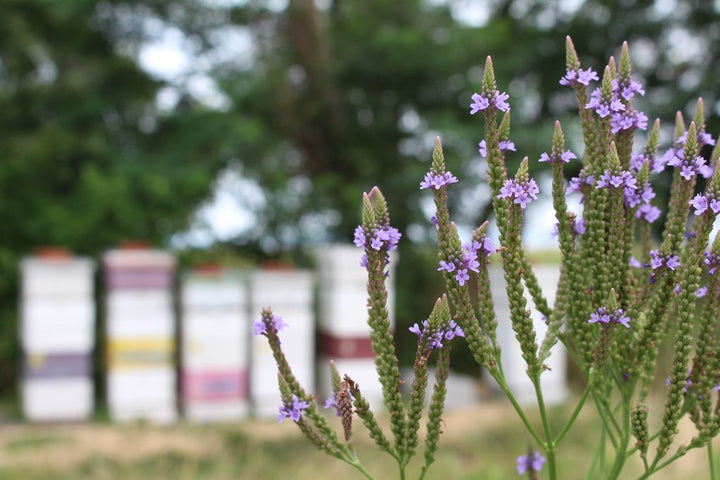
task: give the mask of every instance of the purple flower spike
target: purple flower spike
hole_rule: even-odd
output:
[[[430,189],[437,190],[448,185],[458,182],[458,179],[450,172],[446,172],[442,174],[433,174],[432,172],[428,172],[425,176],[423,180],[420,184],[420,189]]]
[[[308,408],[309,406],[308,402],[304,401],[300,401],[298,397],[293,394],[292,397],[292,401],[288,403],[284,403],[279,407],[278,422],[282,422],[285,418],[289,418],[295,422],[299,422],[302,415],[302,411]]]
[[[598,73],[589,68],[585,70],[580,69],[576,70],[571,70],[567,71],[566,75],[560,79],[559,84],[566,86],[571,86],[578,84],[588,86],[591,81],[599,81]]]
[[[516,151],[516,147],[513,141],[509,140],[501,140],[499,143],[499,147],[501,152],[510,151]],[[487,158],[487,147],[486,140],[482,139],[478,145],[480,154],[483,158]]]
[[[473,103],[470,104],[470,114],[473,115],[480,111],[484,111],[492,106],[494,109],[505,112],[509,111],[510,107],[508,102],[509,96],[507,93],[495,90],[489,94],[483,93],[482,94],[474,93],[471,97]]]
[[[550,155],[546,153],[542,153],[540,158],[538,161],[542,163],[554,163],[557,161],[564,163],[568,163],[572,159],[576,159],[577,157],[572,151],[568,150],[561,153],[559,157]]]
[[[539,189],[534,179],[530,179],[527,183],[520,183],[513,179],[507,179],[496,198],[505,198],[512,199],[514,203],[519,205],[523,210],[532,200],[536,199],[539,192]]]
[[[283,321],[281,317],[274,314],[270,322],[270,328],[278,332],[289,326],[287,323]],[[253,334],[256,336],[263,335],[267,335],[267,330],[265,322],[262,319],[253,323]]]
[[[457,336],[461,337],[465,336],[464,332],[461,327],[456,324],[456,322],[451,320],[448,324],[446,328],[441,328],[437,331],[433,331],[430,329],[428,320],[427,319],[422,322],[422,328],[416,323],[408,330],[416,334],[419,342],[426,338],[428,339],[427,349],[439,349],[443,347],[442,340],[451,340]]]
[[[518,474],[522,475],[528,472],[540,472],[546,460],[539,452],[532,452],[531,454],[519,456],[516,460]]]
[[[609,313],[605,307],[601,307],[596,311],[591,314],[588,323],[605,323],[603,324],[613,323],[622,325],[627,328],[630,328],[629,323],[631,319],[625,315],[623,309],[617,309],[614,313]]]

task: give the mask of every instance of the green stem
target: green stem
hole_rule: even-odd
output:
[[[546,440],[546,445],[545,452],[547,455],[547,460],[550,480],[554,480],[557,478],[555,456],[555,446],[552,435],[540,383],[540,374],[534,376],[532,379],[538,403],[538,406],[541,417],[544,432]]]
[[[597,446],[593,458],[593,460],[587,473],[584,480],[588,480],[592,479],[596,469],[599,457],[599,454],[601,446],[604,442],[603,434],[604,430],[603,426],[601,432],[601,437],[600,441]]]
[[[711,480],[717,480],[715,462],[713,450],[712,440],[708,442],[707,448],[709,465],[710,475]]]
[[[359,471],[369,480],[374,480],[374,478],[362,465],[357,457],[357,455],[346,460],[347,462],[348,463]]]
[[[405,480],[405,466],[400,463],[398,465],[399,468],[400,480]]]
[[[597,396],[593,391],[593,398],[596,404],[598,413],[603,424],[603,432],[606,432],[614,448],[617,449],[617,441],[614,436],[611,430],[611,426],[608,422],[608,416],[615,422],[614,416],[603,410],[608,407],[600,400]]]
[[[611,433],[605,427],[601,431],[600,446],[598,454],[598,474],[597,478],[604,478],[605,451],[606,447],[605,435]],[[609,437],[612,438],[612,436]]]
[[[592,376],[585,389],[585,390],[576,407],[563,429],[558,436],[554,439],[553,443],[556,447],[565,435],[570,429],[574,423],[583,407],[585,402],[586,401],[591,390],[593,381],[593,377]]]
[[[491,374],[505,394],[528,431],[536,442],[545,450],[547,450],[546,442],[540,437],[530,422],[509,388],[503,376],[497,375],[497,371],[490,371]]]
[[[630,414],[629,403],[623,402],[623,419],[620,448],[616,450],[615,461],[609,476],[608,479],[617,479],[619,476],[626,459],[625,453],[628,448],[630,437]]]

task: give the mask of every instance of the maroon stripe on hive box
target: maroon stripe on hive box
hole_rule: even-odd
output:
[[[106,283],[109,287],[114,289],[121,288],[168,288],[172,286],[173,278],[172,271],[163,269],[151,268],[142,269],[140,268],[132,269],[108,269],[106,272]]]
[[[341,359],[351,359],[355,358],[360,359],[374,358],[375,355],[372,349],[371,341],[369,337],[338,337],[325,333],[319,333],[319,343],[320,352],[325,354],[333,358]]]
[[[206,401],[236,399],[242,399],[247,398],[247,372],[239,370],[231,371],[216,371],[184,372],[182,379],[182,387],[183,397],[189,400],[202,400]]]
[[[26,379],[44,379],[53,378],[76,377],[80,376],[89,377],[92,371],[92,357],[90,353],[84,353],[76,354],[27,354],[23,356],[22,367],[23,377]]]

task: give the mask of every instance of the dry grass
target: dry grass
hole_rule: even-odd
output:
[[[158,479],[306,479],[329,480],[360,478],[350,467],[317,451],[302,438],[293,424],[252,420],[243,423],[209,426],[181,424],[170,427],[143,425],[113,425],[98,423],[71,425],[40,425],[18,424],[0,427],[0,478],[7,479]],[[444,433],[436,463],[431,470],[430,480],[518,479],[514,469],[514,458],[526,449],[529,439],[506,402],[495,400],[476,406],[451,411],[444,418]],[[588,408],[587,415],[581,416],[575,429],[562,442],[558,469],[563,479],[581,479],[590,461],[597,438],[597,425]],[[389,457],[376,451],[359,425],[354,439],[359,455],[366,467],[380,479],[396,478],[396,467]],[[693,480],[707,479],[705,449],[692,452],[655,478]],[[567,414],[567,407],[553,411],[552,419],[558,429]],[[693,435],[692,425],[684,423],[680,437],[686,441]],[[621,478],[635,478],[639,465],[636,461]],[[423,450],[411,469],[407,478],[416,478]]]

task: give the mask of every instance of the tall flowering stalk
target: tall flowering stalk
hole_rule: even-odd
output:
[[[720,431],[720,236],[709,242],[713,224],[720,211],[720,173],[715,169],[720,150],[716,147],[709,160],[700,155],[702,146],[716,143],[706,131],[702,99],[689,125],[678,112],[671,147],[660,153],[660,121],[654,120],[644,146],[635,146],[635,132],[648,129],[648,117],[635,106],[635,98],[645,94],[642,84],[633,78],[628,44],[623,44],[618,61],[611,57],[601,74],[583,66],[569,37],[566,41],[566,71],[558,83],[573,90],[578,103],[584,150],[581,158],[566,147],[562,126],[556,121],[550,149],[538,159],[552,168],[552,196],[560,254],[560,278],[553,306],[545,298],[522,245],[526,207],[541,195],[526,156],[513,176],[509,175],[504,157],[519,149],[510,138],[510,96],[497,85],[490,56],[487,60],[480,91],[472,95],[469,114],[483,118],[484,134],[478,145],[480,155],[488,160],[487,180],[501,244],[497,248],[487,236],[487,223],[480,225],[464,243],[448,209],[448,191],[460,180],[447,169],[440,139],[435,142],[430,169],[418,185],[432,194],[436,210],[434,221],[437,233],[438,269],[447,290],[427,317],[401,334],[417,336],[414,374],[408,398],[401,396],[398,364],[387,307],[386,277],[390,251],[395,250],[402,235],[390,225],[388,205],[377,187],[362,196],[362,221],[355,231],[355,244],[363,250],[361,263],[368,273],[368,321],[384,403],[389,412],[390,438],[381,429],[357,383],[330,365],[334,395],[328,402],[337,409],[345,440],[341,441],[293,375],[281,350],[278,333],[286,324],[266,309],[254,330],[267,337],[277,361],[279,386],[282,396],[279,418],[293,420],[313,444],[372,478],[356,456],[351,444],[354,415],[363,422],[378,447],[397,461],[401,480],[420,443],[419,427],[427,407],[424,459],[419,476],[424,477],[436,457],[445,398],[451,343],[463,338],[474,358],[501,387],[533,441],[517,460],[517,472],[529,478],[568,478],[576,472],[559,472],[557,462],[564,438],[582,410],[592,405],[601,422],[597,450],[585,478],[627,479],[626,461],[637,454],[644,468],[639,478],[646,479],[695,448],[708,447],[710,478],[716,478],[711,441]],[[563,424],[551,426],[540,382],[548,359],[559,342],[584,376],[585,389]],[[500,321],[510,325],[519,344],[526,374],[534,387],[539,421],[534,422],[509,388],[496,331]],[[672,167],[673,179],[662,240],[656,245],[651,238],[651,224],[660,218],[660,207],[654,204],[653,175]],[[489,257],[500,253],[509,304],[508,312],[497,312],[490,294]],[[649,387],[657,375],[668,379],[662,412],[649,408]],[[679,421],[686,415],[691,419],[697,431],[690,441],[676,446]],[[667,339],[673,352],[669,372],[658,372],[658,346]],[[539,337],[528,308],[529,299],[548,324],[544,338]],[[582,163],[579,175],[566,184],[563,167],[572,160]],[[435,359],[436,371],[433,394],[427,406],[428,364]],[[568,207],[567,195],[581,195],[582,212],[572,212]]]

